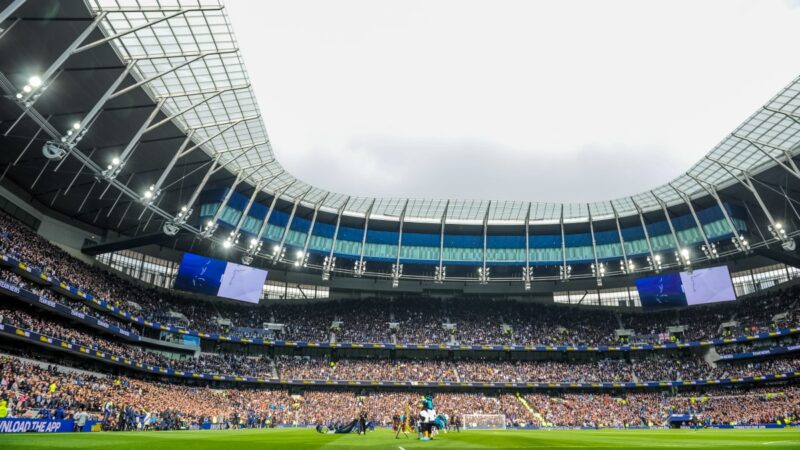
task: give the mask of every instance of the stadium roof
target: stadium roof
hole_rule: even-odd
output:
[[[231,26],[221,0],[89,0],[89,5],[100,19],[101,28],[124,62],[135,62],[131,72],[156,103],[161,102],[161,110],[207,154],[218,158],[234,173],[243,173],[247,182],[269,194],[325,211],[360,217],[369,213],[373,219],[399,220],[402,215],[408,222],[439,223],[444,217],[447,223],[523,224],[527,216],[532,223],[581,222],[634,214],[661,209],[661,202],[669,206],[685,203],[686,199],[708,195],[708,189],[720,189],[738,182],[737,177],[762,171],[800,153],[800,78],[795,79],[727,136],[703,158],[671,182],[648,191],[608,201],[587,203],[558,203],[507,201],[385,198],[351,196],[325,190],[297,178],[285,170],[275,156]]]

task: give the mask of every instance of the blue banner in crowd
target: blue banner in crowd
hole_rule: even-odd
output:
[[[74,428],[74,420],[56,420],[34,419],[15,418],[13,419],[0,419],[0,433],[22,433],[26,432],[49,433],[72,432]]]
[[[800,351],[800,345],[793,345],[791,346],[784,346],[774,347],[762,350],[724,355],[720,356],[720,360],[728,360],[752,358],[777,355],[796,352]]]
[[[76,319],[81,322],[92,327],[104,329],[131,341],[140,341],[141,337],[134,332],[111,324],[101,319],[97,318],[48,298],[36,294],[22,287],[0,279],[0,291],[13,296],[18,299],[30,304],[72,319]]]

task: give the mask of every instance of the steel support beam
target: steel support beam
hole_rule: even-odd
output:
[[[794,122],[798,124],[800,124],[800,116],[797,116],[793,113],[786,112],[781,110],[774,109],[764,106],[763,109],[770,112],[783,115],[788,118]]]
[[[360,249],[359,259],[356,264],[354,269],[354,273],[357,278],[363,275],[365,271],[364,268],[365,268],[364,255],[370,217],[376,200],[374,198],[366,212],[365,217],[365,221],[361,244]]]
[[[560,210],[559,222],[560,228],[561,239],[561,243],[562,263],[563,279],[567,279],[568,271],[567,259],[566,254],[565,236],[564,217],[564,207],[562,203]]]
[[[50,83],[51,78],[74,52],[77,47],[95,30],[102,20],[104,20],[107,14],[106,12],[100,12],[94,19],[79,35],[39,77],[41,81],[41,86],[32,88],[28,93],[22,93],[22,98],[18,101],[24,104],[29,103],[31,98],[39,92]]]
[[[138,144],[145,131],[150,124],[157,116],[165,100],[160,100],[153,109],[148,117],[139,128],[118,158],[119,158],[120,162],[119,166],[122,167],[127,161],[133,150]],[[192,133],[190,131],[188,138],[190,138]]]
[[[407,198],[406,200],[400,216],[397,251],[396,256],[396,267],[398,268],[397,277],[395,278],[399,279],[399,273],[401,254],[402,246],[402,242],[404,223],[406,212],[409,201]]]
[[[116,207],[121,198],[124,193],[124,190],[119,190],[119,193],[112,205],[107,212],[106,217],[106,218],[110,218],[110,216],[113,211]],[[124,183],[127,188],[134,175],[132,172],[131,174],[129,174],[128,180]],[[81,166],[81,171],[84,167],[86,166]],[[91,157],[91,153],[89,156]]]
[[[625,273],[630,273],[631,265],[628,258],[623,235],[620,222],[619,215],[613,203],[614,202],[609,202],[610,205],[615,218],[616,227],[618,232],[618,234],[624,266],[623,271]]]
[[[656,268],[656,256],[654,252],[650,239],[649,234],[645,220],[643,216],[643,211],[631,196],[631,201],[634,205],[637,211],[640,221],[645,237],[653,267],[658,271],[659,269]]]
[[[278,200],[288,188],[294,184],[294,181],[285,186],[281,189],[274,192],[273,197],[266,215],[255,238],[256,245],[251,248],[249,252],[251,256],[256,254],[268,227],[270,218],[274,210]],[[284,172],[280,171],[275,177],[275,178]]]
[[[779,166],[796,178],[800,180],[800,170],[794,162],[791,151],[781,148],[777,148],[770,145],[769,147],[777,149],[782,152],[787,161],[785,163],[774,156],[768,151],[763,148],[765,145],[749,139],[734,134],[733,136],[747,143],[769,158]],[[798,145],[794,148],[797,149]]]
[[[779,186],[781,193],[784,197],[785,198],[787,203],[794,213],[798,220],[800,220],[800,214],[794,205],[797,201],[789,196],[783,186]]]
[[[164,169],[154,185],[153,184],[155,194],[158,195],[162,185],[174,168],[178,160],[184,155],[184,151],[191,141],[194,134],[194,130],[190,130],[186,137],[177,150]]]
[[[487,269],[487,249],[488,229],[488,225],[489,217],[491,209],[491,201],[489,201],[485,213],[483,221],[483,235],[482,258],[482,270],[479,278],[481,283],[485,283],[489,280]]]
[[[330,271],[332,271],[335,265],[334,261],[334,254],[341,222],[342,215],[351,198],[348,196],[344,203],[340,207],[337,213],[337,218],[335,228],[329,253],[326,259],[326,262],[323,266],[323,280],[327,280],[326,276],[326,272],[329,274]]]
[[[532,204],[529,202],[525,218],[525,259],[526,267],[530,267],[530,246],[529,242],[530,232],[530,215],[532,207]]]
[[[243,172],[239,172],[231,186],[228,189],[221,203],[210,220],[208,222],[204,231],[204,237],[211,237],[216,229],[218,220],[233,194],[236,188],[243,180]]]
[[[130,73],[136,63],[128,63],[125,68],[94,105],[81,121],[78,130],[71,130],[73,133],[66,138],[66,145],[73,146],[79,141],[79,136],[82,136],[94,122],[102,108],[107,102],[111,96]]]
[[[320,207],[322,206],[329,195],[327,192],[320,201],[315,205],[314,210],[308,232],[307,232],[303,247],[303,264],[304,268],[308,259],[308,250],[313,233],[314,228]]]
[[[218,11],[224,9],[221,7],[210,7],[206,8],[192,8],[182,9],[162,17],[143,24],[101,39],[92,42],[83,46],[74,49],[73,54],[76,54],[96,47],[106,43],[150,27],[173,18],[177,16],[185,14],[189,12],[202,11]],[[109,11],[102,11],[102,14],[107,14]]]
[[[601,268],[599,262],[597,251],[596,240],[592,218],[591,207],[589,203],[587,203],[588,220],[589,222],[591,239],[592,243],[593,256],[595,269],[595,275],[598,281],[598,285],[602,284],[601,277],[602,279]]]
[[[710,253],[711,249],[711,245],[706,233],[693,205],[689,196],[685,193],[676,188],[672,183],[667,183],[685,202],[689,209],[706,247]]]
[[[738,242],[741,242],[742,238],[720,197],[719,194],[714,186],[706,182],[702,181],[687,173],[687,175],[705,190],[709,195],[715,199],[722,213],[725,218],[730,230]]]
[[[150,132],[168,123],[171,123],[175,118],[179,117],[216,98],[227,92],[229,92],[249,88],[249,84],[247,86],[235,88],[230,88],[217,91],[210,96],[185,108],[148,127],[144,132]],[[159,101],[174,97],[166,96],[159,99]]]
[[[530,290],[530,285],[533,277],[532,274],[532,270],[530,264],[530,215],[532,207],[531,201],[530,203],[529,201],[525,219],[524,229],[525,233],[525,267],[523,271],[523,281],[526,290]]]
[[[443,259],[444,241],[446,221],[449,207],[450,200],[447,200],[441,219],[440,224],[440,240],[438,260],[439,280],[441,282],[443,282],[445,278],[445,270],[443,264]]]
[[[229,50],[209,52],[204,52],[177,65],[173,66],[166,70],[158,73],[124,88],[116,92],[110,96],[109,100],[116,98],[162,77],[178,70],[195,62],[208,56],[225,54],[238,52],[238,48],[233,50]]]
[[[259,183],[254,186],[253,191],[239,219],[236,224],[235,228],[231,234],[231,242],[233,243],[237,241],[238,235],[243,224],[258,194],[264,186]]]
[[[280,259],[281,255],[283,251],[286,239],[290,231],[290,228],[296,213],[298,207],[301,202],[305,197],[312,189],[311,187],[300,196],[295,199],[289,218],[285,227],[283,231],[278,245],[279,251],[273,255],[273,264],[277,263]]]
[[[743,186],[749,190],[761,208],[773,229],[777,231],[776,223],[772,215],[766,206],[763,200],[751,180],[748,173],[745,170],[706,156],[707,160],[714,162],[739,181]],[[731,169],[737,170],[741,172],[742,176],[735,174]]]
[[[0,12],[0,23],[6,20],[20,7],[28,0],[15,0]]]
[[[676,251],[680,253],[682,246],[679,240],[673,224],[667,207],[665,202],[660,198],[651,190],[650,193],[656,201],[661,207],[668,224],[673,240],[675,247]]]

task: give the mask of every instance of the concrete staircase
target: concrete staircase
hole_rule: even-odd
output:
[[[537,425],[541,427],[547,426],[547,423],[545,419],[539,412],[535,410],[523,396],[516,392],[516,397],[517,399],[529,413],[532,420],[532,424]]]

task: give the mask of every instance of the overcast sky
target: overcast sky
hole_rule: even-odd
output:
[[[582,202],[609,199],[656,187],[686,170],[759,107],[800,74],[797,46],[800,23],[800,0],[632,1],[531,1],[227,0],[227,6],[277,157],[296,177],[325,189],[359,195],[414,197],[499,199]]]

